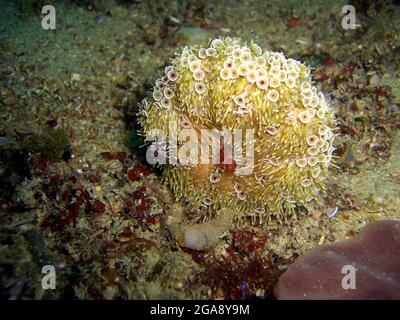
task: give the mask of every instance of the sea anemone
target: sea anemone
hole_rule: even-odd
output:
[[[248,44],[240,39],[227,37],[214,40],[204,46],[198,45],[183,48],[174,58],[141,106],[138,115],[141,131],[148,144],[155,140],[154,130],[164,133],[163,141],[168,143],[165,162],[158,161],[162,169],[163,180],[172,190],[176,199],[191,207],[191,211],[211,217],[216,216],[223,209],[229,209],[236,224],[246,220],[263,224],[274,217],[282,223],[299,212],[306,212],[321,199],[320,195],[325,192],[334,148],[333,143],[336,131],[334,113],[329,101],[312,81],[309,67],[298,61],[286,57],[281,53],[263,50],[253,42]],[[238,149],[242,152],[253,148],[253,162],[251,170],[245,172],[243,162],[229,153]],[[217,132],[217,139],[206,140],[206,149],[196,150],[196,143],[203,142],[202,135],[207,128],[210,136]],[[238,143],[227,136],[226,132],[240,132],[245,141]],[[194,161],[180,162],[179,157],[193,153]],[[203,151],[209,156],[209,149],[213,150],[212,161],[204,162]],[[191,129],[194,133],[187,142],[187,136],[181,133]],[[179,153],[173,155],[172,149]],[[247,134],[250,130],[253,136]]]

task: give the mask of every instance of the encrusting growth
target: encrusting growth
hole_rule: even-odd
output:
[[[255,43],[248,44],[239,39],[226,37],[212,40],[207,46],[186,47],[173,58],[171,65],[165,68],[165,75],[156,81],[154,89],[142,103],[138,116],[143,136],[154,130],[161,130],[170,139],[172,134],[170,128],[176,128],[178,134],[184,129],[194,129],[198,140],[203,129],[232,130],[253,130],[254,164],[251,174],[240,174],[241,164],[234,158],[227,161],[224,147],[220,148],[220,161],[216,163],[171,163],[171,145],[164,150],[169,162],[163,165],[163,178],[172,189],[177,199],[185,202],[200,213],[205,212],[211,217],[224,208],[233,209],[236,223],[247,220],[253,223],[265,223],[274,216],[282,223],[301,208],[308,209],[314,201],[319,201],[319,194],[324,192],[332,158],[335,124],[333,110],[325,96],[312,83],[309,67],[293,59],[287,59],[282,53],[264,51]],[[178,139],[175,148],[179,149],[185,142]],[[239,147],[234,144],[233,149]]]

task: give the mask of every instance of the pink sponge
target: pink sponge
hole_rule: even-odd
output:
[[[278,299],[400,299],[400,221],[392,220],[387,220],[368,225],[363,229],[358,236],[352,239],[334,244],[322,245],[299,257],[280,278],[275,290],[275,294]]]

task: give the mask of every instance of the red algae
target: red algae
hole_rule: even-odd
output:
[[[128,153],[124,152],[120,151],[121,152],[102,152],[101,155],[104,159],[109,160],[119,160],[121,163],[126,158],[127,154]]]
[[[209,255],[204,255],[197,253],[193,253],[195,261],[203,267],[203,271],[195,276],[195,281],[204,284],[211,288],[211,298],[237,299],[251,299],[262,298],[273,299],[273,288],[276,283],[281,272],[273,263],[271,256],[255,252],[250,254],[237,251],[234,246],[229,246],[225,255],[215,255],[214,251]]]
[[[89,208],[92,212],[100,214],[105,212],[106,208],[104,203],[97,199],[95,199],[90,201],[89,202]]]
[[[139,181],[142,175],[143,176],[147,176],[151,173],[150,169],[144,166],[143,166],[140,165],[133,168],[128,171],[128,179],[131,181]]]
[[[264,230],[257,228],[239,228],[233,231],[233,239],[234,247],[239,251],[245,253],[251,253],[265,246],[267,240],[267,236]]]

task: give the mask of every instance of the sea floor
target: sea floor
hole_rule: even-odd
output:
[[[41,1],[0,1],[0,285],[3,299],[50,299],[69,298],[92,299],[208,299],[273,298],[272,290],[279,276],[295,258],[318,245],[353,237],[365,224],[384,219],[399,219],[400,191],[400,80],[400,6],[378,3],[359,7],[356,0],[357,26],[356,30],[344,30],[341,25],[343,1],[267,1],[86,1],[53,1],[57,14],[56,30],[42,30]],[[228,35],[250,39],[271,50],[284,52],[286,56],[301,60],[313,67],[313,77],[330,96],[335,107],[340,135],[336,141],[336,163],[323,206],[284,225],[272,222],[266,226],[233,226],[215,247],[204,253],[181,248],[171,236],[166,223],[176,210],[186,210],[182,204],[178,209],[171,191],[161,183],[160,173],[146,164],[136,131],[135,115],[138,105],[174,53],[182,46],[215,37]],[[43,265],[54,265],[57,273],[56,290],[44,290],[41,285]],[[332,218],[327,215],[337,207],[338,211]]]

